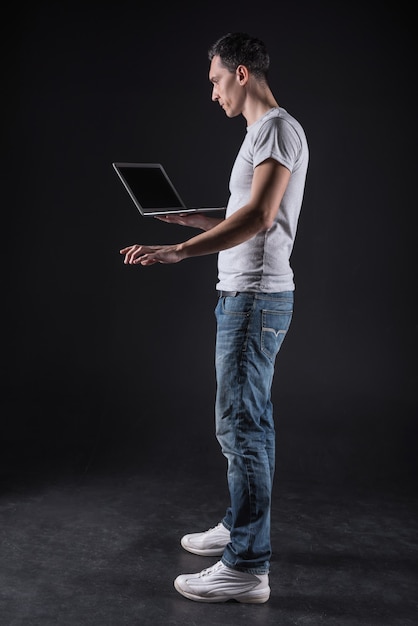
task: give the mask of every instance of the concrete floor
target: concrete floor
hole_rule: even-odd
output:
[[[204,530],[216,524],[222,516],[227,498],[223,465],[207,466],[196,458],[195,464],[144,465],[112,467],[111,463],[70,470],[47,463],[40,467],[2,465],[1,478],[0,517],[0,626],[153,626],[260,625],[265,626],[318,625],[412,626],[418,623],[417,598],[418,581],[417,500],[413,493],[399,490],[395,485],[364,488],[276,476],[272,517],[272,540],[274,552],[270,574],[271,598],[265,605],[248,605],[231,602],[224,604],[200,604],[181,597],[173,587],[173,580],[180,573],[199,571],[219,559],[192,555],[182,550],[179,541],[183,533]]]

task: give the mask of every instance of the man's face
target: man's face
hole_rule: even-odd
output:
[[[209,79],[213,86],[212,95],[212,100],[218,102],[225,112],[228,117],[234,117],[238,115],[242,112],[245,91],[240,84],[239,76],[237,72],[232,73],[225,67],[222,64],[219,56],[214,56],[211,62],[209,73]]]

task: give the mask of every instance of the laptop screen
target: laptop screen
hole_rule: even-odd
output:
[[[121,178],[127,189],[142,209],[144,213],[169,209],[181,209],[185,207],[162,168],[161,164],[144,164],[114,163],[113,165]]]

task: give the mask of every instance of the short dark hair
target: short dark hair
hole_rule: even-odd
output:
[[[260,78],[267,78],[270,60],[265,44],[260,39],[253,37],[246,33],[236,32],[238,33],[228,33],[220,38],[209,48],[208,53],[209,59],[211,62],[214,56],[219,56],[223,65],[231,72],[233,73],[239,65],[245,65],[249,71]]]

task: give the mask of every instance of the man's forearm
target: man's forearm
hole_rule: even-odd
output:
[[[251,238],[261,231],[267,229],[261,213],[256,211],[251,207],[245,206],[227,219],[222,219],[214,226],[202,233],[178,245],[178,249],[181,254],[182,258],[186,258],[205,255],[219,252],[219,251],[233,247]]]

